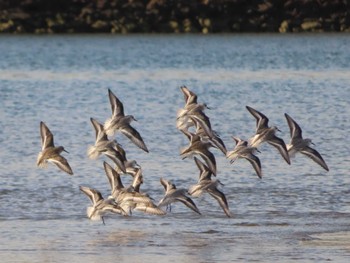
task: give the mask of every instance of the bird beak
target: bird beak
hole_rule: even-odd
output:
[[[204,104],[205,108],[209,109],[210,110],[212,109],[206,104]]]

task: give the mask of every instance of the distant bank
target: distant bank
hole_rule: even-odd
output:
[[[36,33],[40,34],[55,33],[204,33],[275,32],[285,33],[290,32],[350,32],[350,0],[215,0],[108,0],[0,0],[0,33]]]

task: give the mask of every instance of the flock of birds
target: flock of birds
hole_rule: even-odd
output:
[[[79,186],[80,190],[90,199],[92,205],[87,208],[87,217],[92,220],[100,220],[104,223],[104,216],[109,213],[115,213],[125,216],[131,216],[133,211],[140,211],[148,214],[159,215],[164,215],[171,210],[171,203],[180,202],[197,213],[202,214],[191,197],[198,197],[206,193],[216,199],[226,216],[231,217],[231,213],[224,193],[218,189],[221,183],[218,179],[211,178],[217,176],[216,160],[214,155],[210,150],[211,146],[219,149],[232,164],[238,159],[245,159],[251,163],[258,177],[262,179],[262,171],[260,159],[256,155],[259,146],[265,142],[275,147],[286,162],[290,165],[290,158],[299,153],[306,155],[329,172],[328,166],[318,151],[311,147],[311,139],[303,139],[301,127],[285,112],[285,116],[290,129],[291,141],[286,145],[283,140],[276,136],[277,127],[268,125],[269,120],[265,115],[249,106],[245,106],[256,120],[256,131],[254,136],[248,140],[232,137],[236,144],[232,150],[228,151],[224,143],[216,131],[212,129],[209,117],[205,114],[205,110],[210,108],[205,104],[198,102],[197,95],[186,87],[182,85],[181,90],[184,94],[185,104],[177,113],[176,126],[189,140],[189,145],[181,150],[180,156],[184,159],[192,157],[199,171],[199,178],[197,183],[187,188],[178,188],[170,181],[160,177],[160,182],[163,186],[165,191],[164,197],[156,204],[150,195],[140,190],[143,180],[142,167],[134,160],[128,160],[125,151],[115,138],[116,133],[121,133],[143,151],[148,152],[148,148],[140,134],[135,128],[131,126],[131,122],[137,120],[131,115],[125,115],[123,104],[109,88],[108,93],[112,112],[112,116],[102,124],[93,118],[89,118],[95,131],[95,144],[88,147],[87,154],[90,159],[96,159],[103,154],[113,162],[114,168],[104,160],[104,168],[111,190],[111,195],[105,199],[100,192],[96,189],[85,186]],[[37,166],[44,168],[49,161],[70,175],[74,174],[67,160],[61,154],[65,150],[63,146],[55,147],[53,135],[44,122],[40,122],[40,128],[42,147],[37,159]],[[121,174],[132,176],[132,183],[128,186],[123,186]]]

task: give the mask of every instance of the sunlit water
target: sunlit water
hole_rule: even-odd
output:
[[[350,35],[286,35],[158,36],[82,36],[0,36],[0,173],[1,177],[0,192],[0,262],[247,262],[252,261],[275,262],[320,262],[325,261],[348,262],[350,255],[350,238],[340,243],[315,242],[317,234],[339,232],[347,234],[350,229],[350,149],[348,135],[350,128]],[[166,216],[160,217],[134,212],[133,217],[107,216],[106,223],[89,221],[85,213],[90,200],[79,190],[79,185],[94,187],[107,196],[110,190],[102,165],[104,158],[89,160],[86,154],[87,147],[94,143],[95,136],[90,117],[104,122],[111,114],[108,96],[109,87],[124,104],[125,113],[134,115],[137,121],[132,124],[142,135],[150,151],[146,154],[120,134],[116,137],[126,150],[128,158],[137,160],[145,172],[142,190],[148,193],[158,202],[164,193],[159,177],[171,180],[180,188],[186,188],[198,180],[198,171],[192,159],[182,160],[178,152],[188,144],[187,138],[175,128],[176,111],[184,105],[183,95],[178,87],[185,84],[198,95],[198,101],[207,103],[211,109],[206,111],[215,130],[219,133],[229,149],[234,147],[232,135],[247,139],[255,133],[255,120],[244,106],[248,105],[268,115],[271,124],[280,127],[279,136],[289,142],[289,129],[284,116],[285,111],[301,125],[304,137],[313,139],[314,146],[323,156],[330,169],[329,173],[304,156],[296,156],[290,167],[271,145],[262,145],[258,155],[262,163],[263,179],[259,180],[250,164],[244,160],[239,160],[232,165],[216,148],[212,150],[217,160],[218,178],[225,185],[220,188],[226,194],[233,217],[227,218],[215,200],[206,195],[194,200],[202,213],[198,215],[181,204],[175,204]],[[43,120],[53,132],[56,145],[63,145],[70,153],[63,153],[72,166],[75,176],[69,176],[51,165],[46,169],[36,168],[36,158],[41,148],[39,124]],[[126,185],[131,178],[122,177]]]

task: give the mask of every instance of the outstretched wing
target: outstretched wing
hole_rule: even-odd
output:
[[[109,97],[110,102],[112,111],[112,116],[117,116],[121,115],[124,116],[124,110],[122,102],[120,101],[110,89],[108,89]]]
[[[103,199],[103,198],[101,194],[98,190],[91,188],[83,186],[80,186],[79,189],[87,195],[91,201],[94,206],[98,201],[99,201]]]
[[[195,212],[201,215],[200,211],[199,210],[196,205],[191,198],[183,194],[184,195],[180,195],[175,198],[176,200],[181,202],[185,205],[191,209]]]
[[[103,125],[100,123],[95,119],[94,118],[90,118],[90,120],[95,130],[95,135],[96,141],[104,140],[108,140],[108,138],[105,132],[104,131]]]
[[[302,131],[299,125],[286,113],[285,112],[285,116],[290,129],[290,135],[292,139],[297,138],[302,138]]]
[[[260,179],[262,178],[262,174],[261,163],[259,158],[253,154],[249,154],[242,156],[249,161],[252,165],[254,169],[256,172],[256,173]]]
[[[194,157],[195,162],[197,166],[200,171],[199,180],[199,182],[205,180],[211,180],[211,177],[212,173],[210,169],[202,162],[198,159],[199,158]]]
[[[119,189],[124,188],[124,187],[121,180],[120,176],[117,171],[116,171],[106,162],[103,163],[106,175],[108,180],[110,184],[110,185],[112,192],[115,188]]]
[[[63,171],[69,174],[69,175],[73,175],[73,172],[68,162],[63,156],[59,155],[57,156],[54,157],[56,158],[50,158],[49,161],[53,163]]]
[[[207,190],[210,195],[216,199],[223,210],[228,217],[231,217],[231,215],[228,204],[227,200],[224,194],[216,188],[208,188],[208,190]]]
[[[149,152],[146,145],[143,140],[141,136],[138,131],[131,126],[129,125],[125,125],[120,131],[127,137],[137,146],[146,152]]]
[[[280,153],[287,163],[290,164],[290,160],[288,152],[286,148],[286,146],[283,140],[283,139],[280,138],[276,136],[274,136],[274,137],[268,140],[267,142],[276,148],[277,148]]]
[[[301,151],[300,152],[310,158],[322,167],[327,171],[329,171],[329,169],[326,163],[319,152],[314,149],[310,147],[307,147]]]
[[[265,115],[249,106],[246,106],[247,110],[255,117],[256,121],[256,132],[257,134],[260,133],[261,130],[267,128],[268,126],[268,122],[269,120]]]
[[[184,95],[185,103],[186,101],[186,106],[194,103],[195,105],[197,102],[197,95],[191,91],[185,86],[182,86],[180,87]]]
[[[43,150],[48,147],[54,147],[54,142],[53,135],[49,129],[44,122],[41,121],[40,124],[40,131],[41,135],[42,149]]]

